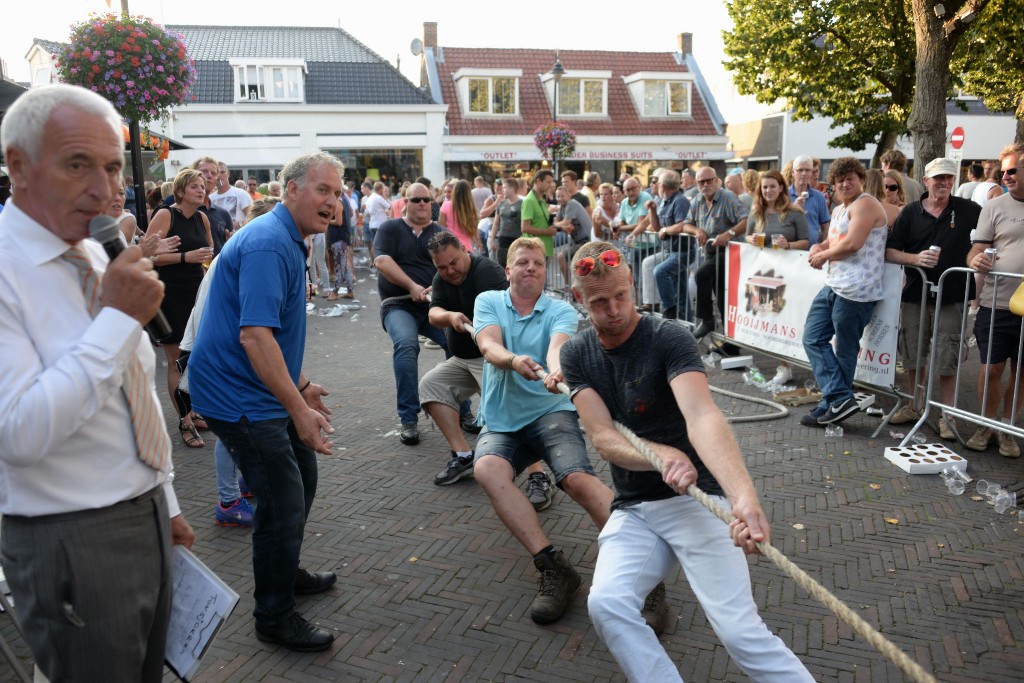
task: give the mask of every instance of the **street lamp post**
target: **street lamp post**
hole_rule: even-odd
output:
[[[557,124],[558,99],[559,91],[559,83],[565,72],[565,70],[559,58],[558,50],[556,49],[555,62],[550,72],[552,76],[554,83],[553,121]],[[552,148],[552,163],[554,175],[557,181],[559,176],[557,148]]]

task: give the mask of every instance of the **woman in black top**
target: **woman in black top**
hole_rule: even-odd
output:
[[[148,232],[155,232],[163,238],[177,236],[180,240],[177,252],[151,257],[165,286],[164,298],[161,308],[173,331],[162,343],[168,361],[167,372],[168,393],[174,403],[174,391],[181,377],[176,362],[179,357],[179,345],[207,266],[213,257],[212,236],[208,217],[197,209],[205,204],[205,181],[198,171],[187,169],[177,175],[173,184],[175,203],[168,207],[161,207],[154,214]],[[185,445],[191,448],[202,448],[205,444],[197,431],[197,426],[205,427],[198,416],[187,414],[180,415],[179,427]]]

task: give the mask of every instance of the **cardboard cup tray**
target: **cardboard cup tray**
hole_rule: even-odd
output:
[[[962,471],[966,471],[968,461],[942,444],[913,444],[905,447],[886,447],[885,452],[885,458],[901,469],[911,474],[937,474],[947,467],[952,466]]]

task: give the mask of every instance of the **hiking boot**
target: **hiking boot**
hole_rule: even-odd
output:
[[[663,631],[667,621],[668,609],[665,584],[661,581],[647,596],[641,613],[648,626],[653,630],[656,635],[660,635]]]
[[[999,431],[997,436],[1000,455],[1009,458],[1016,458],[1020,457],[1020,450],[1019,446],[1011,434]]]
[[[562,551],[557,551],[554,556],[554,561],[544,554],[534,557],[534,564],[540,573],[538,580],[538,593],[531,604],[530,613],[531,619],[538,624],[552,623],[561,617],[567,607],[569,599],[579,590],[582,582],[580,575],[565,559]]]
[[[939,421],[939,437],[945,440],[956,440],[956,432],[957,424],[954,417],[942,417]]]
[[[420,436],[417,423],[403,423],[401,426],[400,439],[402,444],[409,445],[414,445],[419,444]]]
[[[473,434],[479,434],[483,430],[481,426],[477,424],[477,418],[471,411],[465,415],[460,416],[460,426],[463,431]]]
[[[540,511],[549,507],[552,501],[551,490],[551,482],[546,473],[542,472],[531,473],[528,477],[526,494],[528,499],[536,511]]]
[[[253,523],[253,516],[254,508],[248,501],[243,498],[238,498],[231,506],[227,507],[220,503],[215,506],[215,524],[221,526],[251,528]]]
[[[915,423],[920,419],[921,415],[908,404],[901,407],[890,419],[889,423],[893,425],[898,425],[902,424]]]
[[[993,430],[986,426],[980,426],[965,444],[967,448],[977,451],[986,451],[994,435]]]
[[[474,460],[473,455],[470,455],[468,459],[464,460],[457,455],[455,451],[451,451],[451,458],[444,468],[434,479],[435,485],[442,486],[453,484],[461,479],[473,476]]]

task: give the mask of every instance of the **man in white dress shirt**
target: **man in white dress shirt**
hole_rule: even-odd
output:
[[[120,117],[106,100],[83,88],[53,84],[24,93],[5,114],[0,139],[18,193],[0,217],[0,386],[0,558],[17,606],[17,616],[38,668],[51,680],[160,681],[162,673],[170,603],[170,552],[172,542],[190,546],[195,536],[180,512],[171,484],[170,442],[154,387],[155,355],[142,326],[154,317],[163,298],[163,286],[137,246],[130,246],[112,263],[89,234],[89,220],[105,212],[120,181],[124,156]]]

